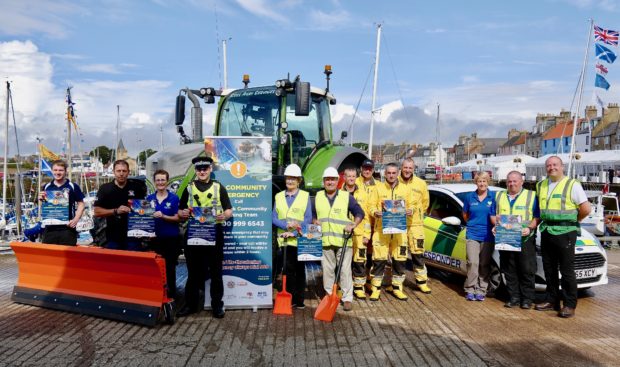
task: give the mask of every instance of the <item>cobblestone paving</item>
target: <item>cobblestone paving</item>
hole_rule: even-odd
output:
[[[618,350],[620,339],[620,250],[610,251],[610,284],[585,292],[579,300],[576,318],[568,320],[558,318],[555,313],[505,309],[501,300],[489,299],[484,302],[466,302],[461,294],[461,279],[435,278],[431,280],[433,295],[425,295],[413,290],[409,280],[406,285],[410,299],[404,303],[385,293],[379,302],[354,301],[354,310],[346,313],[340,308],[332,324],[315,321],[312,317],[319,300],[313,288],[305,310],[295,310],[293,317],[274,317],[270,310],[229,310],[223,320],[212,319],[209,311],[178,320],[173,326],[163,324],[152,328],[12,303],[10,293],[17,277],[17,267],[14,256],[8,255],[0,256],[0,366],[193,366],[430,366],[581,366],[618,365],[620,361]]]

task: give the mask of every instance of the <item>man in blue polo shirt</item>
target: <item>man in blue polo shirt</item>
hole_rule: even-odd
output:
[[[84,196],[78,184],[70,182],[66,177],[67,163],[62,160],[57,160],[52,163],[52,172],[54,180],[44,186],[40,194],[39,200],[43,200],[52,199],[47,197],[47,192],[62,191],[64,196],[69,199],[68,214],[69,221],[65,223],[59,223],[43,218],[42,223],[44,230],[42,236],[42,242],[48,244],[58,244],[76,246],[78,234],[76,228],[81,217],[85,207],[83,200]]]

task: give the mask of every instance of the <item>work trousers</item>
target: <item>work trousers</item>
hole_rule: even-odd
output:
[[[559,305],[560,299],[563,299],[563,306],[567,307],[576,308],[577,302],[577,284],[574,267],[575,253],[575,245],[578,231],[574,231],[560,235],[549,234],[547,230],[541,233],[541,246],[543,267],[547,284],[546,291],[546,301]],[[561,292],[560,289],[560,281],[558,273],[558,268],[561,275]]]
[[[153,239],[149,248],[164,258],[165,262],[166,276],[167,296],[171,298],[177,298],[176,275],[176,267],[178,263],[178,257],[180,253],[180,236],[176,236],[172,237],[157,237]]]
[[[427,283],[428,277],[424,259],[424,238],[420,238],[414,235],[412,230],[408,228],[408,239],[411,255],[413,266],[413,271],[416,284],[423,284]]]
[[[323,247],[323,254],[321,260],[323,275],[323,285],[326,292],[330,295],[336,279],[336,270],[341,254],[343,247],[327,246],[329,247]],[[351,271],[352,253],[352,247],[346,247],[340,275],[339,284],[343,294],[342,301],[352,301],[353,297],[352,270]]]
[[[537,268],[535,247],[536,235],[532,235],[529,239],[522,243],[521,251],[500,251],[500,262],[501,270],[504,275],[507,290],[510,300],[523,303],[527,301],[534,302],[535,298],[535,275]]]
[[[73,246],[77,245],[77,240],[78,234],[76,230],[65,225],[49,225],[44,228],[41,241],[46,244],[53,244]]]
[[[352,266],[353,282],[355,287],[363,287],[366,282],[366,274],[367,252],[367,247],[363,243],[363,236],[359,235],[355,235],[352,237],[353,247],[353,261]]]
[[[490,277],[490,269],[492,256],[494,249],[494,243],[490,242],[484,242],[468,239],[466,242],[467,268],[467,275],[464,287],[465,292],[468,293],[486,295]]]
[[[408,252],[407,234],[383,234],[376,231],[373,236],[373,265],[371,271],[372,285],[380,287],[382,282],[388,258],[388,252],[392,260],[392,285],[403,285],[405,278],[406,264]]]
[[[188,276],[185,288],[185,300],[188,307],[194,310],[201,310],[205,306],[200,304],[200,290],[204,291],[205,283],[208,274],[211,280],[210,290],[211,302],[211,306],[214,311],[218,311],[222,309],[224,304],[222,300],[224,290],[222,276],[223,250],[223,235],[219,229],[216,234],[216,246],[186,245],[184,249],[188,272]]]
[[[297,260],[298,251],[296,246],[284,246],[280,247],[281,251],[286,251],[286,264],[284,264],[284,270],[283,274],[287,277],[286,291],[292,294],[292,300],[293,304],[300,304],[304,303],[306,282],[305,262]]]

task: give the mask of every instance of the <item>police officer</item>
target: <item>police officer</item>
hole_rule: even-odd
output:
[[[211,179],[213,160],[209,157],[195,157],[192,161],[196,174],[196,179],[181,194],[178,213],[181,220],[187,220],[191,214],[190,207],[195,206],[216,210],[215,225],[216,241],[214,246],[192,245],[185,245],[184,249],[188,271],[188,276],[185,288],[185,305],[176,315],[184,316],[198,312],[203,307],[200,303],[200,290],[204,290],[204,286],[208,270],[211,280],[210,291],[212,312],[214,318],[223,318],[225,314],[223,300],[223,291],[222,270],[224,238],[222,228],[222,224],[231,217],[233,213],[231,203],[225,187],[218,182]]]
[[[523,309],[531,309],[535,295],[536,251],[535,247],[537,226],[540,221],[540,212],[537,198],[535,193],[523,188],[523,178],[520,172],[511,170],[506,179],[507,190],[496,193],[496,219],[498,223],[502,215],[517,215],[521,217],[522,228],[521,251],[500,251],[500,258],[501,270],[505,277],[509,300],[504,306],[508,308],[519,307]],[[492,231],[495,233],[495,226]]]
[[[548,177],[537,183],[536,191],[540,202],[541,220],[540,228],[541,234],[541,246],[543,266],[547,284],[545,301],[536,305],[536,310],[543,311],[554,310],[559,311],[559,317],[569,318],[574,316],[577,303],[577,283],[574,269],[575,247],[576,239],[580,231],[579,222],[591,212],[591,206],[583,189],[579,182],[564,176],[564,169],[562,160],[556,156],[550,156],[545,163]],[[558,278],[558,267],[561,274],[561,285],[562,289],[560,294],[560,282]],[[560,298],[563,298],[563,306],[560,310]]]
[[[302,173],[300,167],[295,164],[290,164],[284,171],[286,190],[276,194],[272,217],[272,223],[277,229],[277,240],[279,248],[286,252],[286,264],[283,264],[285,273],[288,279],[286,291],[292,294],[292,301],[295,308],[300,309],[305,309],[304,298],[305,286],[306,286],[305,263],[297,260],[298,255],[297,246],[297,240],[298,228],[303,224],[312,224],[312,207],[308,191],[300,190],[299,186],[302,180]]]
[[[366,261],[367,257],[366,252],[371,236],[371,228],[368,214],[370,202],[368,193],[363,187],[359,187],[357,183],[357,170],[354,168],[348,168],[344,170],[345,181],[342,190],[350,193],[360,206],[365,214],[361,224],[355,228],[352,238],[353,246],[353,261],[352,265],[353,281],[353,293],[356,298],[361,299],[366,299],[366,294],[364,288],[366,281]]]
[[[42,242],[48,244],[58,244],[75,246],[77,242],[78,232],[77,234],[76,227],[83,213],[85,206],[83,201],[84,196],[79,186],[66,178],[67,163],[62,160],[57,160],[52,163],[52,173],[55,180],[45,185],[40,194],[39,200],[51,200],[46,196],[46,192],[61,191],[69,200],[68,215],[69,221],[65,224],[47,224],[44,217],[42,222],[44,229],[42,237]]]
[[[423,221],[430,202],[428,188],[426,182],[414,175],[415,165],[413,159],[407,158],[402,161],[400,174],[398,178],[400,184],[406,186],[413,194],[413,212],[407,221],[407,238],[412,258],[414,275],[417,287],[422,293],[430,294],[431,290],[428,284],[427,270],[424,261],[424,232]]]
[[[407,233],[395,234],[383,234],[382,226],[383,201],[388,200],[404,200],[407,217],[412,215],[413,192],[406,186],[398,182],[398,165],[394,163],[388,163],[385,169],[385,182],[377,184],[377,190],[374,199],[372,199],[370,212],[375,218],[375,227],[372,241],[373,245],[373,265],[371,271],[371,294],[369,299],[376,302],[380,296],[384,273],[388,258],[388,250],[391,255],[392,261],[392,285],[387,289],[397,298],[404,301],[409,297],[404,293],[403,286],[405,278],[405,269],[408,251]]]
[[[335,273],[341,251],[345,251],[340,277],[340,287],[343,293],[343,309],[349,312],[352,308],[352,275],[351,271],[352,253],[352,244],[350,240],[345,248],[343,248],[345,233],[350,233],[360,224],[364,217],[363,210],[351,195],[337,188],[339,177],[337,170],[332,167],[327,167],[323,174],[323,181],[324,189],[318,192],[315,199],[316,218],[322,229],[323,255],[321,260],[323,271],[323,286],[329,296],[335,281]],[[350,221],[350,216],[354,217],[354,222]]]

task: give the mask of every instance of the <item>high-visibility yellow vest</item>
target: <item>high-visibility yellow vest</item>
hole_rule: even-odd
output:
[[[204,192],[199,190],[196,186],[194,182],[187,187],[188,193],[188,197],[187,206],[190,208],[195,207],[210,208],[215,209],[214,215],[218,215],[223,213],[223,209],[220,198],[219,194],[220,190],[220,185],[218,182],[214,181],[212,185]],[[222,221],[218,221],[215,223],[222,223]]]
[[[307,209],[309,194],[307,191],[299,190],[295,198],[289,207],[286,200],[286,194],[284,190],[275,195],[275,199],[276,211],[279,219],[289,221],[296,221],[301,224],[304,219],[304,215]],[[297,239],[293,237],[284,239],[280,237],[281,234],[288,231],[277,227],[277,242],[280,247],[285,245],[290,246],[297,246]]]
[[[333,246],[342,247],[344,238],[344,230],[347,225],[352,223],[348,216],[349,193],[338,190],[333,203],[331,206],[324,190],[317,192],[315,200],[317,218],[321,224],[322,232],[322,237],[323,247]],[[352,247],[352,241],[348,241],[348,246]]]
[[[511,207],[507,190],[496,193],[496,215],[519,215],[522,220],[522,226],[523,228],[527,227],[533,218],[535,192],[525,189],[521,190]],[[536,233],[534,229],[529,235],[523,239],[526,240]]]
[[[546,230],[551,234],[558,235],[567,233],[573,231],[580,231],[580,227],[578,221],[578,205],[573,202],[571,193],[573,186],[577,181],[564,176],[557,184],[549,196],[549,178],[543,180],[537,183],[537,196],[538,194],[542,222],[540,226],[541,233]]]
[[[353,191],[353,196],[364,212],[365,214],[364,218],[360,224],[354,228],[354,236],[363,236],[369,239],[371,238],[371,230],[369,210],[370,204],[370,196],[366,190],[356,184],[356,188],[354,192]],[[350,194],[347,190],[345,185],[341,190]],[[350,213],[349,219],[354,222],[354,218]]]

